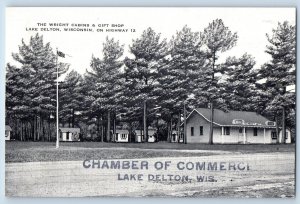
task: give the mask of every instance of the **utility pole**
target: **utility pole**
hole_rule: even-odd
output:
[[[184,144],[187,144],[187,129],[186,114],[186,105],[184,100],[184,111],[183,109],[184,113],[184,139],[183,137]]]
[[[58,54],[58,50],[57,48],[56,57],[56,68],[57,74],[56,89],[56,127],[57,131],[56,144],[56,148],[59,148],[59,108],[58,93],[58,85],[59,87],[58,82],[58,56],[57,52]]]

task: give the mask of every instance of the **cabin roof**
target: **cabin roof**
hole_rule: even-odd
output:
[[[12,129],[9,125],[5,125],[5,130],[8,131],[12,131]]]
[[[267,125],[267,122],[272,122],[263,116],[255,112],[243,111],[230,111],[226,112],[222,110],[218,109],[214,109],[214,121],[213,119],[214,124],[221,126],[241,126],[268,127],[273,127],[276,125]],[[208,122],[211,122],[211,109],[205,108],[197,108],[192,111],[188,117],[189,118],[192,114],[196,112],[197,113],[204,117]],[[233,121],[244,121],[240,123]]]
[[[61,132],[67,132],[76,133],[80,133],[80,128],[59,128]]]
[[[127,134],[130,132],[126,129],[123,129],[119,128],[121,129],[117,128],[116,129],[116,133],[121,134]]]

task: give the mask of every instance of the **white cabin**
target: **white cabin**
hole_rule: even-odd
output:
[[[60,128],[59,130],[60,134],[59,141],[70,141],[68,142],[76,141],[80,141],[79,135],[80,133],[80,128]]]
[[[5,125],[5,140],[10,140],[11,138],[11,133],[12,129],[9,125]]]

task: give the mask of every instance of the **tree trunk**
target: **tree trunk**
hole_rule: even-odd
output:
[[[212,96],[210,101],[211,105],[211,117],[210,128],[210,132],[208,144],[213,144],[213,129],[214,113],[214,100]],[[217,52],[213,51],[213,57],[212,72],[212,79],[211,84],[213,87],[214,83],[214,71],[216,59],[216,53]]]
[[[105,141],[104,140],[104,127],[103,120],[103,116],[101,116],[101,123],[102,121],[101,128],[101,142]]]
[[[144,102],[144,107],[143,122],[144,135],[144,139],[146,140],[147,143],[148,139],[147,124],[147,112],[146,99]]]
[[[50,116],[51,117],[49,114],[48,123],[48,141],[51,141],[51,121],[49,120],[51,120]]]
[[[280,142],[284,144],[285,142],[286,133],[285,118],[285,107],[282,107],[282,138],[281,139],[283,140]]]
[[[140,131],[140,137],[142,143],[142,139],[145,134],[144,130],[142,128],[142,121],[140,121],[140,128],[141,126]],[[138,138],[135,139],[138,141]]]
[[[130,144],[132,141],[132,125],[133,124],[129,123],[129,137],[128,140]]]
[[[181,115],[180,111],[179,109],[178,118],[177,131],[177,142],[179,142],[180,133],[180,129]]]
[[[107,128],[106,141],[109,142],[110,140],[110,111],[108,111],[107,118]]]
[[[173,119],[171,114],[170,125],[170,131],[168,135],[168,141],[170,144],[171,140],[172,132],[172,127]]]
[[[36,140],[39,141],[40,137],[40,122],[41,118],[37,115],[36,120],[36,126],[37,136]]]
[[[97,125],[97,130],[98,136],[100,139],[101,142],[102,140],[100,129],[100,115],[97,116],[97,122],[98,120]]]
[[[278,117],[277,112],[275,117],[276,125],[276,143],[279,144],[280,143],[279,138],[279,130]]]
[[[72,109],[72,128],[76,127],[75,126],[75,124],[74,124],[75,122],[75,118],[74,109]]]
[[[19,121],[21,122],[21,127],[20,136],[20,140],[23,141],[23,121]]]
[[[208,144],[213,144],[213,128],[214,114],[213,101],[211,101],[211,116],[210,120],[211,118],[210,125],[210,132]]]
[[[116,119],[114,116],[113,125],[113,142],[117,141],[116,140]]]
[[[34,133],[33,137],[33,141],[36,141],[37,135],[37,117],[35,114],[34,118],[34,122],[33,135]]]

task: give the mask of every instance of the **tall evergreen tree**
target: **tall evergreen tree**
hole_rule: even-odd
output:
[[[260,71],[259,75],[260,79],[264,80],[262,87],[269,97],[269,101],[267,105],[266,109],[269,114],[273,114],[277,119],[281,113],[282,115],[282,126],[284,136],[285,132],[286,115],[290,115],[290,114],[295,108],[295,101],[296,97],[294,92],[288,92],[286,87],[296,84],[296,33],[295,26],[290,25],[287,21],[278,24],[277,28],[272,30],[272,35],[267,34],[267,38],[270,44],[267,47],[266,52],[271,55],[272,58],[271,61],[263,65]],[[282,137],[282,143],[284,143],[284,137]]]
[[[159,95],[159,99],[162,110],[164,120],[166,120],[170,126],[168,133],[169,140],[172,130],[172,120],[175,115],[176,117],[177,123],[180,124],[180,112],[183,107],[183,104],[188,102],[188,101],[193,94],[194,89],[196,89],[198,85],[203,78],[200,72],[205,60],[204,54],[200,49],[201,45],[200,42],[199,33],[191,31],[190,27],[184,26],[182,30],[178,31],[176,35],[172,39],[170,43],[170,54],[167,59],[164,59],[162,64],[159,69],[159,74],[158,79],[159,85],[156,89],[157,95]],[[179,132],[179,127],[177,124],[177,131]]]
[[[93,97],[95,99],[91,105],[107,113],[106,141],[111,141],[111,113],[116,111],[119,107],[118,102],[121,95],[121,90],[122,86],[121,79],[121,70],[120,70],[124,63],[119,59],[123,54],[123,45],[120,45],[119,41],[116,41],[107,37],[105,43],[103,43],[103,59],[93,57],[91,64],[92,72],[88,72],[90,78],[95,82],[94,86],[91,90]]]
[[[81,75],[77,72],[73,70],[69,73],[68,73],[60,89],[61,96],[59,97],[60,103],[60,117],[62,122],[64,123],[68,123],[69,127],[75,127],[75,114],[82,111],[83,104],[84,100],[84,96],[82,92],[83,86],[83,79]]]
[[[160,61],[164,59],[168,53],[166,39],[161,40],[160,34],[158,34],[151,28],[147,28],[142,34],[140,38],[133,40],[132,44],[129,49],[130,53],[135,57],[131,58],[126,57],[124,61],[126,66],[124,76],[125,80],[124,84],[125,92],[126,97],[124,102],[129,111],[135,111],[130,113],[134,117],[143,115],[143,126],[145,139],[147,140],[148,135],[147,132],[147,110],[147,106],[151,106],[151,103],[156,97],[153,92],[154,88],[157,84],[157,78],[158,68],[160,65]]]
[[[257,92],[255,84],[257,72],[254,68],[255,63],[254,58],[247,54],[245,54],[239,58],[233,57],[229,57],[224,64],[221,65],[226,74],[226,77],[223,82],[220,83],[220,91],[222,99],[224,99],[224,108],[230,110],[252,111],[256,110],[256,105],[253,101]]]
[[[218,58],[220,53],[222,53],[232,48],[236,43],[238,38],[237,33],[233,33],[226,27],[221,19],[217,19],[209,23],[208,27],[204,29],[204,30],[200,35],[201,39],[204,44],[207,54],[209,62],[209,66],[207,66],[205,73],[202,73],[207,77],[207,81],[206,85],[202,88],[201,94],[206,96],[210,102],[211,112],[211,120],[209,140],[209,144],[213,144],[213,116],[214,104],[218,101],[219,95],[219,89],[218,85],[219,77],[216,76],[216,73],[222,72],[219,65],[217,63]]]
[[[59,75],[63,74],[68,70],[68,65],[63,63],[57,63],[57,56],[53,51],[49,43],[44,44],[43,37],[37,33],[36,35],[31,37],[29,42],[27,45],[22,39],[22,43],[19,47],[19,53],[12,53],[13,59],[20,63],[21,67],[12,67],[8,64],[8,72],[7,76],[8,80],[8,94],[14,92],[15,97],[7,97],[7,104],[13,106],[9,109],[16,113],[21,113],[27,117],[27,120],[31,121],[31,126],[33,135],[31,135],[31,140],[39,140],[41,135],[42,135],[44,120],[48,120],[49,116],[55,109],[55,91],[56,71],[58,66]]]

